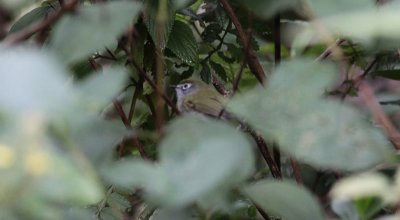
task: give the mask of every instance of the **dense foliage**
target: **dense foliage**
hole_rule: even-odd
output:
[[[0,0],[0,219],[140,219],[173,220],[272,219],[299,220],[340,219],[344,220],[399,219],[400,179],[397,151],[400,147],[398,112],[399,83],[400,4],[395,1],[349,0],[111,0]],[[237,120],[224,120],[197,114],[181,114],[175,104],[176,98],[172,86],[187,78],[201,79],[229,99],[226,109]]]

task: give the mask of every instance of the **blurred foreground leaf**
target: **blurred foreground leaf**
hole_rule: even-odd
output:
[[[103,50],[107,46],[113,43],[129,26],[137,16],[141,8],[141,4],[130,1],[114,1],[106,3],[87,6],[80,8],[78,11],[71,15],[64,16],[56,26],[54,30],[51,42],[51,47],[59,56],[62,61],[68,64],[79,61],[80,60],[99,50]]]
[[[170,207],[177,207],[197,201],[208,201],[210,206],[213,201],[222,197],[234,186],[245,180],[252,172],[254,164],[254,159],[249,141],[238,131],[222,122],[211,120],[191,115],[182,117],[176,120],[170,125],[166,136],[160,146],[160,162],[155,165],[141,161],[124,161],[117,163],[113,169],[105,171],[109,179],[118,185],[144,188],[147,193],[148,198],[154,203]],[[130,172],[130,175],[119,175]]]
[[[78,85],[68,82],[63,66],[49,56],[30,48],[7,48],[0,52],[0,69],[2,73],[0,83],[0,117],[3,121],[0,131],[0,178],[4,180],[0,184],[0,208],[9,210],[9,215],[24,219],[61,219],[65,216],[87,217],[87,210],[79,211],[81,207],[98,202],[103,197],[103,187],[98,177],[94,166],[106,161],[112,155],[113,143],[125,134],[123,128],[101,120],[98,116],[102,106],[111,101],[121,87],[125,77],[124,71],[119,68],[108,68],[103,71],[103,75],[98,72]]]
[[[335,101],[322,99],[323,89],[332,83],[334,71],[331,65],[325,64],[318,64],[308,60],[295,60],[283,64],[272,76],[266,89],[258,88],[234,99],[228,107],[233,112],[242,117],[249,123],[262,132],[268,139],[277,141],[282,150],[297,157],[298,159],[320,168],[329,168],[345,170],[355,170],[368,168],[384,160],[391,151],[385,138],[381,132],[367,123],[355,109]]]
[[[260,181],[244,188],[244,192],[262,209],[271,214],[279,216],[286,220],[310,219],[317,220],[321,220],[325,219],[322,210],[317,201],[310,193],[300,186],[294,183],[285,181]]]

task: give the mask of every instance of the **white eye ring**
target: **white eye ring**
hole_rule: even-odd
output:
[[[182,85],[182,89],[185,90],[190,88],[191,86],[191,84],[190,83],[186,83]]]

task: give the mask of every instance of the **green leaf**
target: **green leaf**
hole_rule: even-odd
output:
[[[391,151],[384,136],[378,129],[367,123],[355,109],[332,100],[325,100],[321,97],[326,87],[332,82],[334,71],[331,65],[319,64],[309,60],[294,60],[290,62],[284,62],[281,66],[272,76],[266,89],[258,88],[232,100],[227,107],[230,111],[242,117],[249,123],[264,134],[270,141],[277,141],[281,149],[303,161],[320,168],[330,168],[344,170],[355,170],[368,168],[384,160]]]
[[[301,7],[301,2],[303,1],[295,0],[281,0],[277,1],[271,0],[239,0],[239,2],[243,4],[243,5],[251,10],[255,13],[260,17],[263,18],[269,18],[274,15],[278,13],[287,9],[292,8]]]
[[[28,26],[34,22],[38,21],[39,19],[43,19],[54,9],[50,6],[43,6],[36,8],[27,13],[15,22],[10,29],[9,33],[8,34],[16,33],[17,32]]]
[[[182,60],[187,63],[193,63],[197,62],[198,58],[198,54],[197,53],[198,49],[198,45],[191,29],[188,25],[181,21],[175,20],[174,26],[173,26],[170,37],[168,41],[167,48],[171,50],[176,56]]]
[[[215,72],[222,80],[226,82],[227,80],[227,75],[225,70],[223,66],[220,64],[210,60],[210,64],[212,68]]]
[[[176,10],[177,9],[187,9],[188,7],[196,2],[196,0],[172,0],[173,4]]]
[[[135,2],[127,1],[113,1],[107,3],[81,7],[80,9],[73,14],[64,16],[56,26],[52,35],[50,46],[53,51],[55,51],[61,60],[68,64],[76,62],[99,50],[103,50],[107,46],[113,43],[129,26],[137,16],[141,8],[141,5]]]
[[[201,79],[205,82],[209,84],[211,81],[211,72],[210,68],[207,63],[206,63],[202,65],[202,69],[200,73]]]
[[[346,10],[346,4],[333,3],[338,5],[330,9],[335,8],[334,13],[328,16],[322,13],[319,22],[324,25],[327,30],[337,35],[355,39],[357,41],[367,46],[373,46],[383,48],[392,47],[390,46],[398,45],[398,37],[400,33],[400,25],[396,21],[399,17],[398,12],[400,8],[400,4],[395,2],[386,4],[385,7],[380,7],[378,11],[371,1],[366,2],[361,0],[354,6],[362,5],[358,9]],[[319,30],[313,30],[318,34]],[[340,2],[348,2],[343,0]],[[329,9],[329,5],[324,5],[327,6]]]
[[[35,1],[33,0],[17,0],[19,1],[13,0],[0,0],[0,4],[2,7],[3,8],[9,10],[13,12],[17,12],[23,8],[28,6],[28,5],[33,3]]]
[[[176,120],[170,125],[166,136],[160,146],[160,165],[164,172],[168,175],[171,188],[164,197],[159,199],[171,206],[177,206],[208,197],[213,198],[221,196],[232,187],[245,180],[252,172],[254,164],[254,159],[251,144],[245,136],[234,128],[220,121],[209,120],[193,115],[187,115]]]
[[[51,161],[49,175],[44,176],[35,182],[35,186],[39,197],[44,197],[50,201],[62,203],[73,203],[76,205],[88,205],[100,201],[104,193],[102,187],[98,181],[98,180],[89,175],[84,175],[82,171],[84,171],[73,164],[73,161],[66,160],[62,155],[54,154],[53,153]]]
[[[268,213],[279,215],[282,219],[289,220],[310,219],[317,220],[321,220],[325,219],[322,210],[317,201],[306,189],[294,183],[286,181],[272,181],[264,180],[244,188],[244,192],[262,209]]]
[[[371,219],[385,206],[381,199],[379,199],[375,197],[369,197],[361,199],[355,201],[355,205],[358,211],[359,214],[360,212],[361,219]]]
[[[28,48],[16,48],[12,49],[3,49],[0,53],[0,70],[1,74],[0,87],[0,103],[7,103],[0,106],[1,109],[11,115],[32,112],[41,112],[48,116],[53,116],[65,111],[64,106],[72,102],[71,96],[69,95],[68,88],[65,84],[67,80],[66,73],[60,65],[52,58],[48,55]]]
[[[130,206],[130,202],[127,198],[120,194],[114,192],[108,197],[107,202],[110,207],[114,209],[116,209],[120,211],[124,211],[128,209]]]
[[[375,76],[377,76],[394,80],[400,80],[400,70],[398,69],[393,69],[389,70],[381,70],[373,71],[371,74]]]
[[[162,210],[157,210],[153,216],[151,218],[154,220],[197,220],[199,219],[197,215],[192,211],[194,210],[186,209],[177,210],[165,209],[160,209]]]
[[[77,88],[81,94],[81,97],[84,97],[85,101],[83,104],[98,111],[100,109],[105,107],[105,105],[111,102],[113,98],[115,98],[123,87],[127,77],[127,72],[124,68],[120,67],[106,67],[100,72],[95,73],[90,75],[89,78],[77,85]]]
[[[127,189],[138,188],[145,188],[148,193],[152,195],[156,194],[155,197],[159,194],[165,193],[168,189],[168,180],[162,172],[159,167],[154,165],[149,162],[140,160],[123,160],[117,162],[113,164],[109,167],[105,167],[102,173],[106,180],[116,185]],[[130,175],[120,175],[123,174],[129,174]]]
[[[146,0],[145,3],[144,21],[148,31],[154,43],[154,44],[160,46],[162,50],[163,49],[165,48],[169,39],[170,34],[174,25],[175,17],[175,10],[171,0],[166,0],[168,1],[166,21],[164,21],[163,33],[161,39],[157,40],[157,22],[156,18],[157,16],[159,0]]]
[[[220,38],[219,34],[223,31],[223,29],[219,24],[215,23],[211,23],[210,25],[206,26],[206,27],[202,33],[201,36],[204,41],[209,43],[213,43],[215,40],[219,40]]]
[[[376,9],[373,1],[355,0],[339,0],[335,1],[313,0],[308,0],[308,5],[311,9],[314,14],[321,17],[325,17],[333,15],[342,15],[346,13],[354,13],[354,12],[366,10],[371,9]]]
[[[207,119],[192,115],[187,115],[175,120],[168,128],[166,136],[159,147],[160,151],[160,161],[156,166],[144,161],[124,161],[116,163],[110,169],[106,169],[104,173],[108,180],[118,185],[130,188],[141,188],[145,190],[148,199],[153,203],[169,207],[180,207],[196,201],[200,201],[211,206],[213,201],[223,198],[230,189],[245,180],[253,172],[254,158],[250,143],[245,136],[234,128],[229,126],[222,122]],[[129,173],[129,175],[121,175],[121,173]]]

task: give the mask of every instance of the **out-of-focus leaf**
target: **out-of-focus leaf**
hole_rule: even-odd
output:
[[[159,0],[146,0],[145,3],[145,7],[144,20],[149,33],[155,45],[159,46],[163,50],[167,45],[168,40],[174,24],[175,18],[175,10],[171,0],[168,0],[166,20],[164,24],[163,31],[162,36],[161,34],[161,39],[157,39],[157,16]]]
[[[108,205],[112,208],[115,209],[122,211],[124,211],[130,207],[130,203],[128,199],[122,195],[117,193],[113,193],[108,197],[107,201]]]
[[[195,3],[197,1],[195,0],[172,0],[172,2],[174,6],[175,9],[179,9],[190,6],[191,5]]]
[[[38,196],[44,197],[50,201],[62,203],[72,203],[76,205],[84,205],[96,203],[102,198],[103,194],[102,186],[97,182],[98,180],[89,175],[84,175],[81,170],[74,166],[72,161],[69,161],[63,158],[59,155],[53,154],[53,158],[48,165],[51,167],[47,176],[44,176],[35,182]]]
[[[1,6],[13,12],[16,12],[22,9],[22,8],[27,6],[27,5],[35,3],[35,1],[33,0],[0,0],[0,6]]]
[[[356,202],[355,200],[355,205],[358,211],[359,214],[360,212],[361,219],[372,219],[384,206],[384,204],[380,198],[374,197],[365,197],[367,198],[359,199]]]
[[[132,189],[132,187],[141,188],[145,188],[149,193],[154,194],[159,194],[166,193],[168,189],[168,180],[164,173],[160,169],[159,167],[146,161],[136,160],[124,160],[115,163],[110,167],[105,169],[103,173],[104,177],[109,181],[121,187],[128,189]],[[120,175],[123,174],[129,174],[130,175]]]
[[[223,198],[227,191],[247,178],[253,170],[254,160],[250,143],[242,133],[222,122],[210,120],[196,116],[189,115],[179,118],[170,125],[167,134],[160,146],[160,162],[156,166],[144,161],[130,161],[120,162],[104,172],[108,180],[120,186],[141,188],[145,190],[150,201],[157,204],[169,207],[179,207],[199,200],[203,202]],[[121,173],[129,173],[129,175],[121,175]]]
[[[167,48],[171,50],[175,55],[183,61],[187,63],[193,63],[197,62],[198,58],[198,54],[197,53],[198,49],[198,45],[192,31],[188,25],[176,19],[173,27],[168,41]]]
[[[100,219],[105,220],[118,220],[123,218],[122,214],[115,211],[110,207],[104,207],[99,214]]]
[[[364,169],[380,162],[386,158],[391,151],[385,138],[381,132],[367,123],[355,109],[331,100],[322,100],[323,89],[327,87],[332,81],[334,73],[331,65],[317,63],[307,60],[295,60],[283,64],[272,76],[266,89],[262,88],[257,88],[240,97],[234,99],[228,106],[228,110],[242,117],[250,124],[262,132],[267,138],[278,142],[281,149],[303,161],[321,168],[332,168],[346,170],[353,170]]]
[[[121,123],[112,122],[103,120],[94,114],[84,114],[77,116],[72,111],[67,120],[60,120],[54,125],[57,130],[58,128],[58,139],[60,135],[71,138],[73,141],[81,150],[91,162],[93,164],[97,167],[107,162],[112,156],[115,150],[114,145],[126,135],[129,133]]]
[[[264,180],[244,188],[244,191],[257,205],[268,213],[278,215],[282,217],[282,219],[289,220],[308,219],[321,220],[325,219],[322,210],[317,201],[308,191],[295,183],[284,181],[268,181]]]
[[[54,9],[50,6],[42,6],[32,10],[23,16],[13,24],[13,25],[10,29],[9,34],[11,34],[17,32],[22,29],[26,27],[34,22],[44,18]]]
[[[195,220],[199,219],[199,218],[195,213],[188,209],[182,210],[160,209],[162,210],[156,210],[152,217],[153,220]]]
[[[362,174],[349,177],[341,180],[337,183],[335,185],[331,191],[331,197],[338,199],[354,199],[354,200],[373,196],[384,197],[391,194],[391,189],[389,181],[384,175],[376,173],[365,173],[367,174]]]
[[[167,134],[160,147],[160,165],[164,172],[168,175],[171,188],[165,196],[159,199],[171,206],[178,206],[192,202],[208,196],[212,197],[224,192],[230,188],[244,180],[251,174],[254,164],[254,159],[250,143],[245,136],[234,128],[229,126],[222,122],[209,120],[204,119],[198,116],[189,115],[178,119],[171,124]]]
[[[308,5],[312,11],[312,13],[318,16],[323,17],[334,15],[342,15],[346,13],[353,13],[359,11],[367,10],[372,9],[376,9],[373,1],[355,0],[339,0],[335,1],[317,0],[308,0],[307,3],[309,3]]]
[[[299,7],[301,6],[301,1],[297,0],[281,0],[277,1],[271,0],[241,0],[238,2],[240,2],[245,6],[257,14],[259,17],[264,18],[269,18],[274,15],[280,12],[290,8]]]
[[[348,199],[332,199],[331,206],[332,211],[342,219],[347,220],[356,220],[360,219],[360,216],[359,216],[355,207],[352,201]]]
[[[334,10],[328,15],[321,13],[318,22],[331,32],[336,35],[352,38],[357,41],[367,46],[375,46],[372,48],[385,48],[398,45],[398,37],[400,33],[400,25],[396,22],[395,22],[398,17],[398,11],[400,8],[400,4],[395,1],[379,8],[376,8],[371,1],[366,2],[361,0],[346,1],[344,0],[340,1],[342,4],[336,2],[331,4],[337,4],[337,6],[330,7],[330,4],[325,4],[325,1],[320,1],[316,0],[314,4],[319,4],[316,2],[323,2],[324,7],[327,6],[327,10]],[[318,30],[311,30],[313,27],[309,26],[310,30],[309,31],[305,31],[298,40],[299,43],[303,37],[308,38],[305,36],[313,32],[321,34]],[[347,3],[348,2],[356,7],[350,7],[351,11],[346,9]]]
[[[105,105],[111,102],[113,98],[117,96],[120,91],[127,76],[126,70],[120,67],[116,67],[112,68],[105,68],[99,73],[92,74],[89,78],[84,80],[81,84],[77,85],[79,92],[81,92],[83,97],[86,99],[84,104],[91,108],[98,110],[105,107]]]
[[[0,53],[0,70],[1,74],[0,87],[0,97],[1,109],[9,114],[20,114],[30,112],[44,112],[48,117],[64,111],[64,106],[71,103],[72,99],[65,84],[66,80],[66,73],[57,62],[48,55],[29,49],[18,48],[16,49],[2,49]]]
[[[380,70],[374,71],[371,73],[372,75],[386,78],[394,80],[400,80],[400,70],[398,69],[394,69],[390,70]]]
[[[142,6],[136,2],[128,1],[113,1],[107,3],[81,7],[80,9],[73,14],[64,16],[54,29],[50,46],[59,56],[61,60],[68,64],[79,61],[80,60],[99,50],[103,50],[107,46],[113,43],[133,21],[138,14]]]

